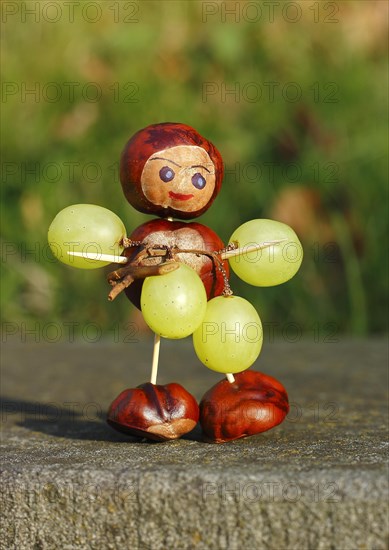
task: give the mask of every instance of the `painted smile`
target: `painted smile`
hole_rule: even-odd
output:
[[[191,194],[185,194],[175,193],[171,191],[169,193],[169,197],[176,200],[185,201],[191,199],[195,195]]]

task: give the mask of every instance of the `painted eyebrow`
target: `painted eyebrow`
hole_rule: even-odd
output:
[[[148,160],[151,160],[149,161],[158,160],[163,160],[171,163],[181,168],[182,166],[175,162],[169,159],[162,157],[154,157]]]
[[[201,168],[205,169],[208,173],[211,173],[209,169],[202,165],[194,165],[189,168]]]

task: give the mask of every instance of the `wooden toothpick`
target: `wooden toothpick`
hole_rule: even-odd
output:
[[[236,256],[256,251],[268,248],[286,241],[288,239],[283,239],[261,243],[257,245],[249,245],[244,247],[238,248],[233,249],[222,252],[221,255],[222,260],[228,259]]]
[[[153,385],[156,385],[157,381],[158,365],[159,360],[160,342],[160,336],[157,334],[155,334],[154,339],[153,357],[152,361],[152,365],[150,381]]]
[[[235,379],[232,373],[226,373],[226,377],[228,381],[228,382],[233,383],[235,382]]]
[[[257,245],[250,245],[243,247],[225,251],[220,254],[222,260],[228,259],[235,256],[244,254],[268,248],[286,241],[288,239],[283,239],[261,243]],[[129,259],[123,256],[99,253],[78,252],[74,251],[68,251],[67,254],[72,256],[79,257],[95,261],[101,261],[113,263],[124,264],[128,263]],[[210,253],[205,251],[191,250],[179,250],[178,248],[177,252],[184,253],[204,253],[210,255]],[[165,250],[158,251],[154,251],[154,253],[159,252],[166,254]]]
[[[128,262],[128,258],[123,256],[114,255],[99,253],[90,253],[82,252],[68,251],[67,254],[72,256],[81,257],[88,259],[97,261],[101,261],[121,264],[125,264]]]

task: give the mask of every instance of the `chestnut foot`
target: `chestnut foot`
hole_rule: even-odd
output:
[[[203,397],[200,403],[200,422],[204,433],[207,439],[216,443],[220,443],[260,433],[270,429],[281,423],[289,412],[288,394],[282,384],[272,377],[256,371],[247,370],[240,373],[234,374],[235,382],[231,383],[225,379],[213,386]]]
[[[146,438],[157,441],[164,441],[176,439],[189,432],[195,427],[199,418],[199,408],[195,398],[180,385],[175,383],[164,385],[155,385],[149,382],[132,389],[127,389],[120,393],[110,406],[107,416],[107,423],[116,430],[131,435]]]

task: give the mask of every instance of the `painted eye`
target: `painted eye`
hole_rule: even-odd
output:
[[[175,173],[170,167],[166,166],[164,166],[159,172],[160,179],[164,182],[170,182],[175,177]]]
[[[206,184],[206,180],[202,174],[198,173],[197,173],[193,175],[191,179],[193,186],[197,188],[198,189],[202,189],[204,188]]]

